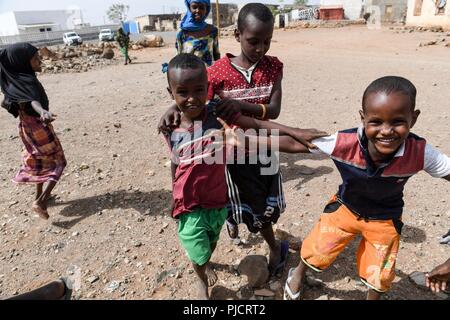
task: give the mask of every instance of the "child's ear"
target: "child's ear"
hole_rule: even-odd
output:
[[[234,34],[236,41],[240,43],[240,32],[237,28],[234,30]]]
[[[365,118],[364,113],[363,109],[362,111],[361,109],[359,112],[362,124],[363,123],[364,123]]]
[[[410,128],[412,128],[415,124],[421,112],[420,110],[415,110],[413,114],[412,122]]]

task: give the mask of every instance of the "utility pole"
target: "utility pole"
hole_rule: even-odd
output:
[[[216,0],[216,19],[218,31],[218,36],[220,39],[220,23],[219,6],[219,0]]]

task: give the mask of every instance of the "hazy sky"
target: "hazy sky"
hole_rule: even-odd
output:
[[[148,14],[171,13],[175,11],[185,12],[184,0],[37,0],[33,1],[27,0],[0,0],[0,13],[8,11],[46,10],[59,10],[77,7],[81,8],[83,16],[84,22],[88,22],[92,24],[103,24],[106,15],[105,12],[110,5],[116,3],[123,3],[130,6],[129,17],[133,18],[137,16]],[[279,3],[279,0],[255,0],[251,1],[235,0],[220,0],[220,3],[239,3],[258,2],[275,4]],[[290,4],[294,0],[284,0],[283,3]]]

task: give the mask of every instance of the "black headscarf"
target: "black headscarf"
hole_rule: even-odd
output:
[[[43,108],[48,110],[49,104],[47,95],[42,85],[37,78],[35,73],[32,68],[30,61],[39,49],[28,43],[18,43],[9,46],[0,51],[0,81],[1,89],[5,97],[1,105],[9,112],[16,117],[19,115],[19,103],[27,103],[29,106],[32,101],[36,101],[40,102]],[[27,113],[37,115],[33,110],[27,110]]]

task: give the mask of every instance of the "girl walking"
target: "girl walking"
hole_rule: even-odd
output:
[[[28,43],[17,43],[0,51],[0,79],[1,89],[4,95],[4,99],[1,105],[15,117],[19,117],[19,134],[24,145],[22,160],[22,167],[13,179],[14,183],[30,183],[36,185],[36,197],[31,208],[42,218],[48,220],[47,203],[56,184],[59,180],[66,165],[66,161],[62,147],[54,131],[51,122],[55,120],[56,115],[49,112],[49,102],[46,92],[36,76],[36,72],[41,72],[41,62],[37,48]]]

